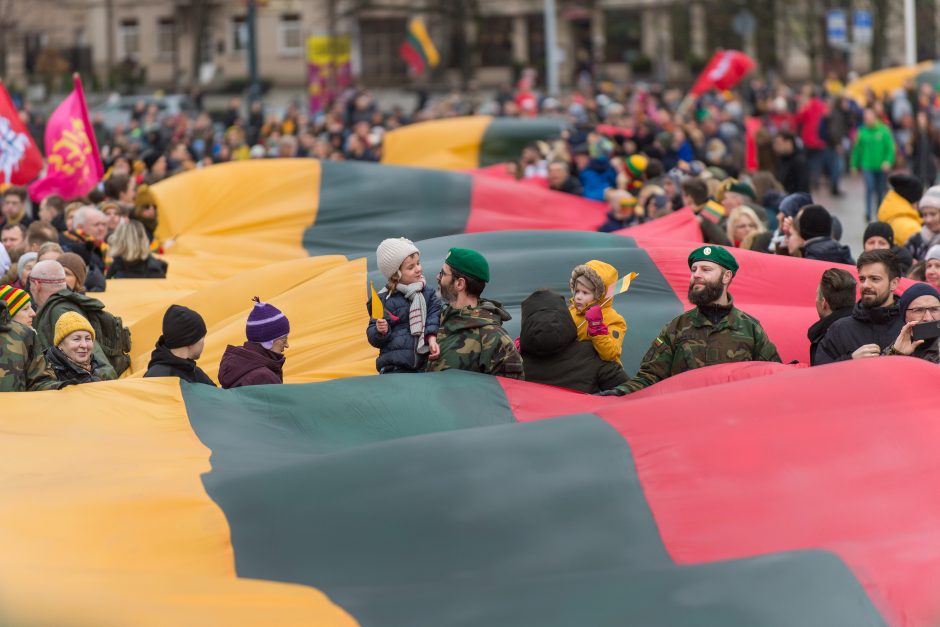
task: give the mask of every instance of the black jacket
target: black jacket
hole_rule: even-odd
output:
[[[810,348],[810,365],[816,365],[816,352],[820,343],[825,336],[830,327],[837,321],[843,318],[851,316],[854,307],[846,307],[835,311],[813,324],[808,330],[807,335],[811,343]]]
[[[92,356],[92,371],[88,372],[73,362],[56,346],[51,346],[43,353],[47,363],[52,369],[58,381],[69,384],[80,384],[107,380],[99,374],[102,366],[94,356]]]
[[[810,192],[807,163],[805,155],[801,150],[797,150],[792,155],[786,156],[777,155],[777,163],[776,172],[777,178],[783,186],[787,194],[792,194],[798,192]]]
[[[423,371],[427,362],[427,354],[417,354],[417,338],[411,334],[409,323],[409,312],[411,304],[400,291],[390,294],[384,288],[377,294],[383,304],[386,319],[390,321],[387,335],[380,335],[376,328],[376,320],[371,319],[367,328],[367,338],[370,344],[381,351],[376,360],[376,370],[381,373],[385,369],[393,369],[399,371]],[[422,292],[426,302],[425,336],[437,335],[440,325],[442,304],[431,285],[426,285]],[[367,311],[371,312],[371,298],[366,303]]]
[[[217,385],[199,368],[194,360],[177,357],[164,345],[161,337],[152,353],[147,372],[143,374],[145,378],[156,377],[176,377],[192,383],[200,383],[215,386]]]
[[[840,263],[854,265],[855,261],[851,255],[849,247],[841,244],[830,237],[816,237],[806,241],[802,249],[802,258],[819,260],[834,263]]]
[[[900,312],[896,296],[894,304],[888,307],[867,308],[858,303],[854,307],[851,316],[839,320],[833,324],[820,342],[816,355],[816,365],[851,359],[852,353],[861,346],[868,344],[877,344],[882,350],[895,342],[905,322]]]
[[[541,383],[588,393],[611,389],[627,381],[627,377],[620,363],[601,360],[590,342],[577,341],[577,331],[563,295],[548,290],[539,290],[528,297],[522,304],[520,347],[527,381]]]
[[[121,257],[115,257],[112,261],[112,263],[108,270],[107,278],[165,278],[167,271],[167,263],[150,255],[145,261],[127,262]]]
[[[550,188],[556,191],[580,196],[583,192],[583,187],[579,179],[569,175],[558,189]]]

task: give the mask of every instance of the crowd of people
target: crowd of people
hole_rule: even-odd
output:
[[[458,368],[547,382],[588,392],[629,393],[682,371],[721,361],[780,360],[758,322],[735,307],[728,288],[737,270],[735,248],[858,266],[860,301],[852,275],[834,267],[822,276],[817,304],[820,321],[809,330],[812,363],[901,353],[937,361],[936,342],[912,339],[915,323],[940,319],[940,185],[936,187],[940,101],[932,88],[911,86],[879,99],[870,93],[865,107],[845,95],[837,80],[796,90],[757,78],[732,92],[707,94],[690,103],[676,90],[604,82],[559,98],[538,96],[527,78],[487,99],[474,92],[421,103],[414,113],[381,110],[368,90],[353,91],[329,109],[311,117],[292,104],[281,115],[267,114],[259,101],[246,107],[236,98],[215,120],[205,111],[164,116],[156,106],[140,102],[127,124],[107,129],[99,118],[94,124],[107,172],[100,186],[81,199],[48,196],[33,206],[24,187],[3,189],[0,217],[0,295],[1,390],[39,389],[119,377],[130,365],[130,336],[124,324],[91,295],[118,278],[163,278],[168,270],[156,232],[158,213],[150,185],[179,172],[229,160],[284,157],[379,161],[384,133],[408,122],[478,113],[524,117],[543,115],[564,116],[570,124],[561,138],[531,143],[507,168],[516,178],[544,177],[550,189],[608,203],[609,213],[601,231],[615,231],[686,209],[696,217],[706,245],[691,254],[689,300],[697,306],[660,331],[635,377],[628,379],[619,361],[626,324],[611,304],[616,271],[602,260],[590,260],[572,270],[570,298],[542,289],[523,302],[521,335],[514,342],[501,327],[509,316],[497,302],[481,297],[490,275],[485,258],[473,250],[453,249],[438,276],[437,291],[424,279],[418,250],[408,239],[386,240],[377,249],[378,266],[389,282],[380,294],[383,313],[370,321],[366,339],[379,350],[378,372],[391,373]],[[222,387],[280,382],[289,326],[283,313],[259,300],[249,316],[244,346],[227,348],[218,373]],[[147,376],[172,376],[215,385],[197,366],[207,330],[198,313],[176,305],[167,309],[162,337],[154,350]],[[838,196],[844,170],[861,171],[866,187],[864,214],[868,221],[857,262],[842,238],[841,223],[811,195],[825,183]],[[575,369],[558,366],[570,359],[595,374],[573,382]],[[902,275],[920,282],[900,295],[894,293]]]

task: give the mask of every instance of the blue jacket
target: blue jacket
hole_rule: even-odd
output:
[[[586,168],[580,172],[579,177],[583,187],[583,196],[590,199],[604,201],[604,191],[608,188],[617,186],[617,172],[610,164],[609,159],[601,157],[591,160]]]
[[[427,354],[418,355],[416,351],[417,339],[411,335],[409,327],[409,316],[410,302],[399,292],[389,295],[385,287],[378,294],[385,307],[385,319],[389,321],[389,332],[383,336],[376,331],[376,320],[370,319],[367,331],[367,337],[370,344],[380,350],[376,363],[377,371],[381,372],[384,368],[392,366],[408,370],[423,371],[427,361]],[[426,301],[427,313],[425,328],[425,336],[438,334],[441,314],[441,302],[434,289],[429,284],[422,292]],[[367,303],[367,311],[371,312],[371,297]]]

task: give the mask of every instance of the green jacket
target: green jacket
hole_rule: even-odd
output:
[[[860,126],[857,138],[851,154],[851,167],[865,171],[880,171],[883,163],[887,162],[890,166],[894,166],[896,155],[896,146],[890,130],[882,122],[877,122],[874,127]]]
[[[62,386],[56,379],[53,372],[46,363],[35,332],[29,327],[13,321],[4,302],[0,300],[0,392],[33,391],[56,389]]]
[[[524,380],[523,361],[510,336],[502,327],[503,322],[511,319],[498,302],[480,299],[477,306],[457,309],[449,306],[444,307],[437,337],[441,353],[439,358],[428,363],[428,371],[440,371],[452,368]]]
[[[33,326],[36,331],[43,352],[53,345],[55,333],[55,325],[61,315],[69,311],[73,311],[88,319],[90,315],[85,312],[105,308],[102,302],[96,299],[66,289],[52,295],[49,299],[39,310],[33,322]],[[93,350],[93,354],[102,367],[96,374],[104,380],[111,380],[119,378],[99,343],[95,341]]]
[[[697,307],[675,318],[661,330],[646,354],[636,375],[617,389],[624,393],[635,392],[669,377],[686,371],[716,364],[749,361],[781,361],[776,348],[755,318],[734,307],[732,302],[731,311],[715,325]]]

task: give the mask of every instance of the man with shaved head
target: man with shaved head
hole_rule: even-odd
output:
[[[107,315],[101,302],[93,298],[67,289],[65,270],[58,261],[46,260],[36,264],[30,275],[30,289],[34,302],[38,308],[33,324],[39,338],[39,343],[43,351],[54,345],[55,326],[59,318],[66,312],[75,312],[94,324],[102,312]],[[118,374],[112,366],[111,361],[102,349],[101,340],[94,343],[93,353],[98,362],[105,365],[100,374],[105,379],[116,379]],[[96,335],[102,336],[96,329]]]

